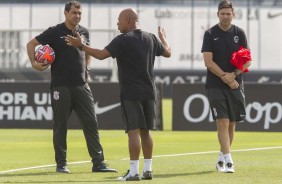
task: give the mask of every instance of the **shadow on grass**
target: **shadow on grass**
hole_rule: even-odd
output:
[[[13,181],[12,183],[34,183],[38,184],[39,183],[56,183],[54,184],[63,183],[104,183],[115,182],[114,180],[107,180],[99,181],[91,180],[87,181],[75,180],[69,181],[65,181],[59,180],[61,181],[39,181],[41,182],[37,181],[28,181],[24,182],[24,181],[22,182],[18,181],[20,182],[15,181],[17,182]],[[10,183],[12,182],[8,182],[9,181],[5,182],[2,183]],[[116,182],[120,182],[121,181],[116,181]]]
[[[166,173],[162,174],[155,174],[153,175],[153,179],[162,178],[171,178],[185,176],[199,175],[203,175],[213,173],[216,171],[202,171],[200,172],[196,172],[188,173],[190,172],[184,173],[178,173],[170,174]],[[117,177],[104,177],[106,178],[102,180],[104,181],[87,180],[87,181],[76,180],[66,181],[62,180],[58,181],[40,181],[40,183],[86,183],[93,182],[98,183],[117,182],[121,182],[116,180]],[[0,177],[9,177],[28,176],[45,176],[50,175],[50,176],[54,175],[54,172],[43,172],[39,173],[31,173],[13,174],[0,174]],[[38,181],[13,181],[13,183],[38,183]],[[82,174],[80,173],[71,173],[67,174],[63,173],[59,173],[59,174],[64,175],[69,175]],[[8,181],[5,182],[5,181],[1,183],[12,183]]]
[[[203,175],[207,174],[214,173],[214,171],[202,171],[200,172],[196,172],[192,173],[186,172],[188,173],[178,173],[170,174],[166,173],[162,174],[154,174],[153,177],[156,178],[170,178],[182,176],[198,175]]]
[[[56,181],[57,180],[51,180],[43,181],[38,178],[38,180],[30,181],[1,181],[0,183],[11,183],[15,184],[20,183],[37,183],[35,184],[42,183],[82,183],[94,183],[98,182],[105,183],[113,182],[116,178],[117,177],[112,177],[105,179],[102,181],[97,181],[89,179],[90,180],[84,180],[72,179],[64,180],[64,179]],[[46,172],[42,172],[38,173],[29,173],[11,174],[0,174],[0,178],[4,178],[3,179],[10,177],[10,178],[15,177],[27,177],[31,176],[35,177],[46,176],[51,176],[49,177],[55,176],[62,175],[62,177],[68,176],[73,177],[78,174],[86,174],[84,173],[67,173],[69,174],[64,173]]]
[[[202,172],[187,173],[189,172],[185,173],[178,173],[170,174],[166,173],[162,174],[153,174],[153,179],[162,178],[171,178],[183,176],[199,175],[203,175],[213,173],[215,173],[215,171],[200,171]],[[108,179],[115,179],[117,178],[109,177],[105,177]]]
[[[51,172],[43,172],[29,173],[25,173],[13,174],[15,173],[11,174],[0,174],[0,177],[15,177],[24,176],[22,177],[27,176],[49,176],[47,175],[52,176],[60,176],[60,175],[65,177],[66,176],[70,176],[74,177],[74,175],[87,174],[91,174],[91,172],[76,172],[64,173],[60,173],[49,171]],[[96,173],[94,174],[98,174],[100,173]],[[102,172],[101,173],[102,175]]]
[[[1,179],[0,179],[0,183],[11,183],[15,184],[20,183],[37,183],[35,184],[42,183],[84,183],[104,183],[115,182],[117,177],[105,177],[107,178],[102,180],[104,181],[95,181],[95,178],[87,180],[83,180],[73,179],[64,180],[64,179],[56,181],[57,180],[51,180],[43,181],[38,178],[38,180],[30,181],[12,181],[12,182],[7,180],[5,181],[1,181]],[[34,176],[32,177],[48,176],[52,177],[53,176],[57,176],[61,175],[63,177],[69,176],[71,177],[75,177],[75,175],[84,174],[90,174],[87,172],[83,172],[69,173],[65,173],[47,172],[40,172],[36,173],[28,173],[10,174],[0,174],[0,178],[3,178],[3,180],[8,179],[6,178],[21,177],[25,177]],[[94,174],[93,177],[95,177]]]
[[[27,173],[13,174],[15,173],[11,174],[0,174],[0,177],[11,177],[26,176],[36,176],[34,175],[38,176],[42,176],[51,175],[55,173],[53,172],[39,172],[35,173]]]

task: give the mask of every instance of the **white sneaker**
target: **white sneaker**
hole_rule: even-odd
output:
[[[219,161],[216,165],[216,168],[218,172],[223,172],[221,173],[226,172],[226,170],[225,165],[223,161]]]
[[[132,176],[129,174],[130,170],[129,170],[122,176],[117,178],[118,181],[140,181],[140,178],[138,174],[137,174],[134,176]]]
[[[233,163],[227,163],[225,167],[227,168],[225,169],[226,171],[224,172],[229,173],[234,173],[234,167]]]

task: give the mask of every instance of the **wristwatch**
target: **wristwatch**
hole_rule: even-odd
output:
[[[240,76],[240,72],[238,75],[237,71],[239,70],[234,70],[233,72],[236,78],[239,74]]]

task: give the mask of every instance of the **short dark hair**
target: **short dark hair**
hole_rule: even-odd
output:
[[[231,1],[227,0],[223,0],[219,3],[218,8],[218,13],[221,9],[226,8],[231,8],[233,12],[233,6]]]
[[[77,1],[72,0],[72,1],[67,2],[65,5],[65,11],[69,12],[71,8],[72,4],[75,8],[79,8],[77,9],[81,8],[81,4]]]

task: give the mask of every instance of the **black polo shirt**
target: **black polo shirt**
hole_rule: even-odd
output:
[[[137,29],[120,35],[113,39],[106,48],[110,53],[113,58],[116,58],[118,67],[118,73],[120,86],[121,98],[127,100],[151,100],[155,99],[155,88],[153,71],[155,59],[155,56],[160,56],[164,52],[164,48],[162,44],[159,40],[154,34],[150,33]]]
[[[232,72],[236,69],[230,62],[232,53],[239,50],[240,46],[243,46],[244,48],[248,48],[247,40],[244,31],[240,28],[232,24],[228,31],[224,31],[217,25],[216,25],[206,31],[204,35],[204,38],[201,52],[213,52],[213,61],[225,72]],[[207,73],[206,86],[208,88],[217,88],[230,89],[230,87],[226,84],[217,76],[208,70],[207,69]],[[242,77],[240,74],[236,79],[242,88]]]
[[[34,38],[43,45],[48,44],[54,49],[55,55],[55,59],[51,66],[51,86],[57,87],[60,86],[72,86],[83,85],[85,82],[85,68],[86,63],[85,58],[85,53],[77,48],[72,47],[67,45],[65,41],[64,37],[68,35],[73,35],[74,33],[66,27],[64,23],[62,23],[55,26],[49,28],[39,35]],[[87,29],[79,25],[77,30],[84,39],[86,44],[89,44],[89,33]]]

